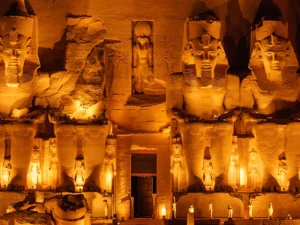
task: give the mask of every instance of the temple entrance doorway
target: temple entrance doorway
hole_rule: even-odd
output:
[[[153,200],[153,196],[156,192],[156,154],[132,154],[131,159],[131,196],[134,200],[133,208],[134,213],[133,214],[134,218],[153,218],[153,208],[154,204]]]

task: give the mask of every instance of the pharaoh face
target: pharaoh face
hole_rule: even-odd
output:
[[[22,35],[18,33],[13,29],[10,33],[0,38],[0,53],[2,54],[5,65],[5,69],[6,83],[9,86],[19,86],[20,78],[23,74],[23,70],[24,64],[26,57],[31,53],[30,43],[31,39]]]
[[[284,38],[272,34],[266,38],[260,41],[261,51],[261,57],[263,61],[264,67],[268,80],[273,81],[282,81],[282,72],[285,66],[287,57],[285,56],[287,55],[288,41]]]
[[[208,77],[213,77],[214,70],[216,65],[218,53],[218,45],[219,41],[211,36],[207,34],[203,34],[202,36],[196,39],[190,41],[192,55],[193,55],[196,67],[197,75],[197,77],[202,77],[206,75],[210,76]]]

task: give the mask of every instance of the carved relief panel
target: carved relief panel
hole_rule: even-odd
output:
[[[153,51],[154,47],[153,38],[153,21],[135,21],[132,23],[133,31],[132,35],[133,39],[133,57],[132,61],[133,71],[133,94],[161,95],[165,94],[165,82],[157,78],[153,66],[154,55]]]

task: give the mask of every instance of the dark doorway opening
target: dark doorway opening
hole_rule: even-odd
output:
[[[153,218],[153,208],[154,204],[153,200],[153,196],[156,192],[156,154],[132,154],[131,157],[131,196],[134,197],[134,203],[133,207],[134,211],[134,218]]]
[[[132,190],[131,196],[134,197],[134,217],[137,218],[152,218],[153,214],[153,199],[152,194],[156,193],[156,176],[138,177],[140,176],[132,176],[131,179],[131,192]]]

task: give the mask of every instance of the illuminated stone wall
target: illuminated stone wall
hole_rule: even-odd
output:
[[[185,217],[189,206],[194,205],[196,217],[208,217],[208,202],[214,204],[214,217],[227,217],[229,204],[233,207],[235,217],[247,217],[249,200],[253,201],[253,217],[266,217],[268,204],[273,203],[275,217],[286,217],[288,213],[299,218],[297,195],[300,189],[300,151],[298,146],[300,113],[299,102],[300,80],[297,72],[300,47],[296,36],[299,31],[300,6],[297,1],[267,1],[227,0],[189,1],[169,0],[161,2],[120,0],[103,1],[95,0],[37,0],[21,1],[5,0],[0,3],[0,118],[0,183],[2,200],[0,214],[10,203],[21,200],[16,191],[35,190],[61,192],[84,192],[88,200],[93,217],[105,217],[105,200],[107,201],[109,218],[113,213],[126,220],[134,216],[131,192],[131,154],[156,154],[157,158],[157,193],[153,194],[153,219],[172,218],[172,202],[177,205],[177,217]],[[180,151],[176,153],[175,141]]]

